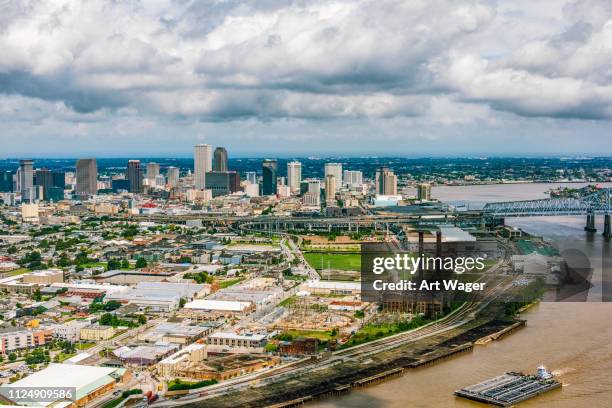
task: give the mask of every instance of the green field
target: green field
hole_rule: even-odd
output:
[[[316,338],[320,341],[328,341],[334,338],[331,331],[325,331],[303,330],[289,330],[282,333],[284,335],[290,335],[294,339],[302,337],[309,338]]]
[[[346,270],[361,271],[361,255],[358,253],[343,254],[331,253],[317,253],[312,252],[303,254],[306,260],[315,270],[328,269]]]

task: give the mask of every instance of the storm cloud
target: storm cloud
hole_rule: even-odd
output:
[[[567,138],[557,144],[562,152],[575,150],[571,137],[587,137],[597,144],[609,132],[612,115],[612,6],[606,0],[517,2],[432,0],[290,1],[178,1],[132,2],[93,0],[85,2],[35,0],[3,2],[0,8],[0,140],[8,142],[8,154],[20,154],[52,135],[58,152],[70,144],[75,152],[80,140],[122,139],[117,145],[132,151],[145,136],[153,140],[174,137],[186,147],[203,134],[219,143],[240,145],[241,152],[258,151],[260,144],[284,139],[298,149],[327,140],[328,151],[342,152],[344,138],[364,138],[375,144],[382,140],[399,142],[403,153],[420,153],[411,142],[446,141],[441,147],[452,153],[471,140],[486,151],[504,153],[504,147],[519,131],[537,136],[536,150],[543,151],[552,133]],[[10,147],[10,139],[22,135],[25,145]]]

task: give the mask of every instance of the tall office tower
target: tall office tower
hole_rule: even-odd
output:
[[[265,159],[262,166],[263,174],[263,178],[262,195],[271,195],[277,193],[277,173],[278,167],[277,160],[273,159]]]
[[[199,144],[194,147],[194,182],[196,190],[201,190],[205,189],[205,181],[206,173],[212,171],[212,149],[210,145],[204,144]]]
[[[172,188],[178,186],[179,176],[179,169],[176,167],[172,167],[172,166],[167,168],[167,184]]]
[[[0,171],[0,192],[12,192],[13,190],[13,173],[10,171]]]
[[[302,164],[297,161],[292,161],[287,164],[288,185],[290,188],[292,193],[298,193],[300,190],[300,185],[302,178]]]
[[[363,176],[361,171],[345,170],[343,173],[343,180],[345,184],[349,187],[358,188],[362,186],[363,184]]]
[[[34,175],[33,166],[33,160],[20,160],[19,175],[19,188],[21,195],[22,202],[32,202],[35,198],[35,193],[33,179]]]
[[[321,187],[320,184],[321,184],[319,179],[308,179],[308,191],[304,194],[303,198],[304,204],[311,206],[320,206]]]
[[[221,172],[228,171],[228,155],[227,150],[223,147],[217,147],[214,152],[213,165],[213,171],[217,171]]]
[[[240,182],[241,182],[239,173],[235,171],[229,171],[230,179],[230,192],[234,193],[240,191]]]
[[[335,176],[335,179],[338,187],[342,185],[343,177],[342,164],[340,163],[325,163],[324,170],[324,175],[326,176],[331,174],[331,175]]]
[[[246,179],[249,184],[257,184],[257,177],[256,172],[246,172]]]
[[[431,200],[431,184],[427,183],[419,183],[417,187],[417,196],[418,200],[427,201]]]
[[[63,189],[65,189],[66,183],[66,176],[65,172],[57,170],[58,171],[53,171],[52,177],[53,179],[53,187],[57,187]]]
[[[93,158],[88,159],[79,159],[76,164],[76,194],[80,196],[97,195],[97,161]]]
[[[160,165],[154,162],[150,162],[146,164],[146,177],[149,181],[149,185],[153,186],[154,184],[155,186],[155,181],[156,177],[160,174]]]
[[[325,197],[327,202],[335,201],[336,192],[336,179],[334,175],[330,174],[326,176],[325,177]]]
[[[44,169],[39,169],[35,171],[35,180],[34,185],[42,187],[42,197],[38,197],[44,200],[48,200],[48,194],[51,187],[53,187],[53,174],[49,169],[43,168]]]
[[[142,173],[141,164],[139,160],[129,160],[127,168],[127,178],[129,182],[129,192],[137,194],[142,192]]]
[[[397,177],[392,170],[386,167],[381,167],[376,172],[376,195],[397,195]]]

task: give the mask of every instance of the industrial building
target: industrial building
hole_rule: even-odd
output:
[[[181,298],[188,300],[206,295],[210,289],[208,285],[188,283],[147,282],[140,282],[134,288],[130,288],[124,292],[108,294],[106,300],[114,300],[122,303],[135,305],[142,309],[152,312],[167,312],[177,309]]]
[[[193,301],[186,303],[183,309],[187,311],[225,315],[244,315],[254,311],[254,306],[252,302],[229,301],[202,299],[197,299]]]
[[[62,399],[49,402],[32,402],[27,405],[43,407],[48,406],[68,408],[84,407],[96,398],[109,392],[119,383],[126,383],[130,378],[130,372],[123,368],[101,367],[82,365],[58,364],[51,363],[48,367],[11,384],[4,385],[5,387],[25,389],[73,388],[76,392],[74,402],[70,403]]]

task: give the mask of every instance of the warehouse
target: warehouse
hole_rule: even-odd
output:
[[[6,384],[5,387],[38,389],[60,387],[64,389],[68,388],[72,388],[76,390],[75,402],[71,404],[59,401],[51,402],[27,403],[31,406],[44,406],[79,407],[84,406],[96,398],[110,391],[120,382],[124,383],[128,381],[130,377],[129,372],[122,368],[100,367],[94,366],[78,365],[56,364],[52,363],[45,369],[33,373],[25,378],[11,384]]]

